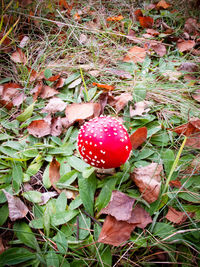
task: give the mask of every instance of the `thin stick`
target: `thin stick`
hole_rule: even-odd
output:
[[[84,210],[82,210],[83,213],[89,217],[100,226],[102,227],[102,224],[97,220],[89,214]]]

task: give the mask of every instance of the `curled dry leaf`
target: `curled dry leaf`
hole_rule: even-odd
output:
[[[4,193],[8,202],[9,216],[12,222],[18,219],[24,218],[28,212],[29,211],[25,204],[17,197],[14,196],[7,192],[6,190],[2,189],[2,190]]]
[[[52,113],[60,112],[64,110],[65,109],[67,104],[64,101],[57,97],[54,97],[50,99],[48,104],[45,106],[41,112]]]
[[[165,45],[161,43],[152,43],[154,42],[150,43],[150,48],[156,52],[160,57],[163,57],[167,52]]]
[[[54,189],[59,193],[62,191],[60,190],[56,187],[56,183],[59,181],[60,177],[60,163],[54,158],[56,157],[54,157],[50,164],[49,169],[49,176],[50,182]]]
[[[147,137],[147,128],[145,127],[140,127],[142,128],[138,128],[133,134],[131,134],[130,138],[132,146],[133,149],[137,149],[140,146],[146,141]]]
[[[117,246],[121,245],[129,239],[132,231],[135,229],[135,225],[133,224],[128,223],[125,221],[119,221],[115,219],[115,217],[108,215],[105,220],[100,234],[98,240],[98,242],[111,245]]]
[[[138,204],[137,204],[132,211],[131,216],[129,220],[126,222],[133,224],[138,227],[143,229],[144,228],[150,223],[152,222],[152,219],[148,212],[143,209],[145,208],[143,208]]]
[[[108,101],[109,104],[114,107],[117,113],[119,113],[128,103],[128,102],[133,100],[133,98],[132,94],[128,93],[122,93],[122,94],[113,98],[109,100]]]
[[[172,207],[169,207],[168,213],[166,214],[165,218],[171,222],[179,225],[183,224],[188,218],[187,214],[184,212],[178,211]],[[194,215],[193,213],[190,213],[188,214],[190,217]]]
[[[14,83],[5,83],[3,86],[3,88],[1,96],[0,103],[3,105],[8,109],[10,109],[14,106],[18,106],[22,103],[25,98],[25,96],[23,92],[22,93],[22,89],[21,85]]]
[[[142,116],[147,114],[146,113],[151,109],[147,108],[151,102],[147,101],[143,100],[145,101],[142,101],[135,103],[135,108],[133,111],[131,105],[130,107],[130,115],[131,117],[136,116]],[[143,114],[144,112],[145,114]]]
[[[54,198],[53,197],[58,195],[58,193],[54,191],[55,192],[48,192],[42,193],[41,199],[43,200],[39,203],[39,205],[43,205],[47,203],[50,198]]]
[[[195,34],[198,29],[198,26],[197,19],[192,18],[188,18],[185,23],[184,28],[185,32],[189,33],[190,34]]]
[[[33,94],[33,100],[35,101],[37,99],[41,92],[43,87],[43,82],[41,81],[39,81],[35,87],[31,90],[31,94]]]
[[[119,16],[111,17],[109,17],[105,20],[110,21],[112,21],[117,22],[115,21],[120,21],[125,18],[121,15],[117,15]]]
[[[51,135],[54,136],[58,136],[62,133],[63,129],[63,127],[61,117],[56,117],[58,118],[53,118],[51,122]]]
[[[115,89],[115,87],[110,85],[105,84],[101,84],[94,82],[93,81],[93,85],[98,87],[99,88],[105,89],[106,90],[111,91]]]
[[[123,61],[125,62],[129,62],[133,61],[135,63],[140,62],[141,64],[144,60],[146,56],[146,52],[145,48],[137,47],[139,46],[135,46],[133,47],[129,50],[127,54],[124,58]]]
[[[134,170],[132,174],[131,173],[131,178],[135,183],[138,187],[140,192],[141,192],[143,198],[149,203],[151,203],[157,200],[159,196],[161,183],[161,179],[160,175],[163,170],[163,166],[156,163],[152,163],[149,165],[144,167],[136,168]]]
[[[171,5],[164,0],[159,1],[156,5],[156,8],[159,9],[168,9]]]
[[[178,69],[178,71],[191,72],[189,73],[194,72],[198,72],[199,68],[200,67],[196,64],[191,62],[186,62],[182,63]]]
[[[27,59],[25,55],[22,51],[21,48],[17,48],[17,49],[13,54],[12,52],[11,59],[12,60],[16,63],[21,63],[25,65],[27,61]]]
[[[148,16],[143,16],[138,18],[139,20],[139,22],[142,28],[152,28],[154,23],[154,21],[152,17]]]
[[[70,124],[75,123],[73,122],[78,121],[92,118],[100,115],[101,108],[99,103],[84,103],[76,104],[77,103],[69,105],[68,105],[65,110],[66,118]]]
[[[191,40],[182,40],[182,41],[177,43],[177,47],[180,52],[183,52],[191,50],[195,45],[195,41]]]
[[[133,204],[134,204],[135,200],[134,198],[130,197],[123,193],[119,191],[116,190],[112,192],[112,194],[111,199],[108,205],[100,211],[100,214],[108,214],[113,216],[118,220],[127,221],[131,216]]]
[[[49,86],[46,85],[42,87],[42,91],[41,92],[40,97],[44,99],[49,98],[59,93],[57,90]]]
[[[50,134],[51,133],[51,129],[49,123],[44,120],[34,120],[36,121],[32,121],[29,125],[27,129],[29,133],[30,134],[38,138],[43,137]]]
[[[63,78],[59,78],[59,79],[56,84],[55,86],[56,90],[58,88],[62,88],[63,87],[65,83],[65,79]]]

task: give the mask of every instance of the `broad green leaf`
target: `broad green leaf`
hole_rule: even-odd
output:
[[[52,155],[56,155],[69,156],[73,154],[73,149],[75,148],[73,144],[68,142],[68,143],[65,144],[61,147],[57,147],[49,149],[48,153]]]
[[[167,178],[171,170],[173,164],[175,160],[175,156],[173,151],[170,149],[166,149],[168,150],[163,151],[161,155],[164,165],[164,166],[165,171]]]
[[[65,81],[65,85],[66,85],[72,82],[80,76],[80,75],[79,71],[78,73],[75,73],[68,77]]]
[[[112,255],[110,246],[104,246],[102,250],[99,252],[101,253],[97,253],[96,256],[98,260],[99,264],[101,267],[108,266],[112,266]],[[100,262],[99,255],[100,254],[101,261]],[[103,266],[102,264],[103,262]]]
[[[56,185],[60,188],[65,188],[67,186],[71,185],[71,183],[73,183],[76,179],[78,175],[78,172],[75,170],[73,170],[69,172],[62,176],[59,180]]]
[[[62,192],[56,200],[56,211],[58,212],[62,212],[66,210],[67,202],[67,198],[65,192]]]
[[[79,195],[72,201],[71,202],[69,206],[69,210],[70,209],[72,210],[77,208],[84,203],[82,201],[80,195]]]
[[[57,246],[60,253],[65,254],[66,254],[68,247],[68,243],[65,235],[62,231],[58,231],[56,235],[53,238],[53,239],[56,243]]]
[[[50,219],[51,221],[50,211],[49,204],[47,204],[44,211],[43,218],[43,222],[45,233],[46,236],[49,237],[50,229]]]
[[[23,145],[21,144],[17,141],[9,141],[5,142],[1,145],[5,147],[10,147],[12,149],[18,150],[22,150],[23,149]]]
[[[0,256],[0,266],[14,265],[28,261],[32,259],[35,259],[36,257],[35,253],[33,253],[28,250],[24,248],[16,247],[12,247],[14,248],[10,248],[3,252]]]
[[[89,217],[82,213],[79,216],[79,239],[82,240],[83,240],[90,234],[91,220]]]
[[[23,173],[21,165],[19,162],[15,162],[14,164],[13,162],[12,173],[12,179],[13,177],[12,183],[14,191],[18,193],[22,182],[23,180]]]
[[[34,249],[38,251],[39,249],[40,251],[39,246],[37,242],[37,240],[30,227],[24,222],[15,222],[14,226],[13,228],[16,234],[18,239],[24,244],[29,247]]]
[[[52,76],[52,72],[51,69],[47,69],[49,68],[45,69],[44,74],[45,78],[48,79]]]
[[[47,189],[51,187],[51,183],[49,177],[49,169],[50,163],[45,169],[43,175],[43,183],[45,187],[46,189],[47,187]]]
[[[9,205],[5,204],[0,208],[0,226],[1,226],[5,223],[7,219],[9,214],[8,206]]]
[[[9,156],[11,158],[19,158],[19,152],[11,148],[7,147],[0,146],[0,152],[1,152],[7,156]]]
[[[85,209],[89,214],[93,216],[94,212],[94,196],[96,188],[96,184],[97,182],[95,174],[94,173],[88,178],[84,178],[81,176],[79,176],[78,180],[79,190],[80,196],[83,203]]]
[[[26,172],[28,175],[32,176],[36,174],[40,169],[42,167],[43,161],[39,161],[37,162],[31,163],[28,168]]]
[[[81,172],[85,171],[87,167],[88,169],[89,165],[82,160],[76,157],[77,156],[72,156],[68,158],[68,162],[70,165],[72,167],[78,171]]]
[[[25,121],[32,116],[33,111],[35,103],[35,102],[33,103],[29,106],[18,116],[17,117],[16,119],[21,122],[24,122]]]
[[[152,149],[147,148],[143,148],[140,152],[138,156],[134,158],[134,161],[136,161],[140,160],[145,159],[152,155],[154,152]]]
[[[22,155],[26,157],[35,158],[39,153],[39,151],[37,149],[33,148],[29,148],[21,152]]]
[[[22,194],[24,198],[25,197],[28,201],[35,203],[40,203],[42,200],[42,193],[41,193],[37,191],[29,191],[25,192]]]
[[[55,226],[61,225],[66,223],[75,217],[79,212],[78,210],[67,210],[69,211],[65,211],[57,213],[52,215],[51,219],[51,223],[54,227]]]
[[[117,180],[118,179],[112,178],[108,180],[104,183],[100,193],[96,200],[95,206],[97,210],[97,212],[101,212],[99,211],[106,206],[110,200],[112,192],[115,188],[115,187]]]
[[[57,254],[55,254],[57,253],[53,251],[49,251],[46,256],[46,261],[47,267],[60,267],[59,258]]]
[[[82,83],[82,79],[80,78],[77,79],[73,81],[73,82],[68,85],[69,90],[70,89],[74,88],[80,84]]]
[[[158,132],[154,135],[151,138],[151,143],[158,146],[163,147],[167,146],[170,141],[170,139],[168,133],[165,131],[162,131]]]
[[[146,95],[146,89],[147,88],[143,87],[136,86],[135,88],[134,86],[133,96],[134,102],[139,102],[145,99]]]
[[[34,219],[30,221],[29,226],[32,228],[39,229],[43,229],[44,227],[43,220],[42,216],[41,218]]]
[[[168,242],[170,242],[174,240],[180,240],[182,239],[182,235],[180,234],[174,234],[177,232],[177,228],[176,230],[172,225],[165,223],[159,222],[158,221],[155,225],[153,232],[154,235],[158,236],[162,239],[164,239],[166,238],[167,243]],[[173,235],[172,237],[168,237],[171,235]]]
[[[199,193],[195,192],[181,192],[183,193],[179,193],[178,196],[178,197],[183,199],[189,202],[198,203],[200,203],[200,197]]]

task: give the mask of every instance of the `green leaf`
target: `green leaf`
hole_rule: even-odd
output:
[[[67,198],[65,192],[62,192],[56,200],[56,211],[58,212],[62,212],[66,210],[67,202]]]
[[[171,170],[173,164],[175,160],[175,156],[173,151],[170,149],[166,149],[168,150],[163,151],[161,155],[163,161],[166,174],[167,178]]]
[[[97,183],[95,174],[94,173],[88,178],[84,178],[81,176],[79,176],[78,180],[79,190],[80,196],[83,203],[85,209],[89,214],[93,216],[94,212],[94,195],[96,188],[96,183]]]
[[[28,175],[32,176],[36,174],[40,169],[42,167],[43,161],[39,161],[37,162],[31,163],[28,168],[26,172]]]
[[[81,213],[79,216],[79,239],[82,240],[83,240],[90,234],[91,220],[89,217],[84,214]]]
[[[41,193],[37,191],[29,191],[25,192],[22,194],[24,198],[25,197],[28,201],[35,203],[40,203],[42,200],[42,193]]]
[[[42,216],[41,218],[39,218],[31,220],[31,223],[30,221],[29,225],[31,228],[39,229],[43,229],[44,227],[43,220]]]
[[[72,156],[68,158],[68,161],[69,165],[75,169],[80,172],[84,172],[86,169],[87,168],[90,166],[82,160],[76,157],[76,156]]]
[[[177,228],[176,230],[172,225],[165,223],[157,222],[155,225],[153,232],[156,236],[158,236],[162,239],[163,239],[167,238],[166,239],[167,242],[171,242],[175,240],[180,240],[182,239],[182,235],[180,234],[174,234],[177,232]],[[173,235],[172,237],[168,237],[171,235]]]
[[[96,254],[96,256],[100,265],[101,267],[108,266],[112,266],[112,255],[110,246],[104,246],[103,250],[100,251],[100,256],[101,260],[100,262],[99,255],[99,253]],[[100,263],[101,263],[102,260],[103,265],[101,264]]]
[[[75,170],[73,170],[63,175],[59,180],[56,185],[60,188],[64,188],[70,185],[75,181],[78,175],[78,172]]]
[[[9,213],[9,211],[7,203],[3,205],[0,209],[0,226],[2,226],[6,221],[8,217]]]
[[[18,239],[24,244],[29,247],[34,249],[38,251],[39,249],[40,251],[39,246],[37,242],[37,240],[30,227],[24,222],[15,222],[14,226],[13,228],[16,234]]]
[[[22,155],[26,157],[33,158],[35,158],[39,153],[40,152],[36,149],[34,148],[30,148],[28,149],[27,149],[21,152]]]
[[[60,267],[59,258],[57,254],[53,251],[49,251],[47,255],[46,256],[46,261],[47,267]]]
[[[106,206],[110,200],[112,192],[115,188],[115,187],[117,180],[118,179],[112,178],[108,180],[103,184],[103,185],[102,189],[99,195],[96,200],[95,206],[97,210],[97,212],[101,212],[99,211]]]
[[[78,210],[67,210],[69,211],[65,211],[57,213],[52,215],[51,219],[51,223],[54,227],[55,226],[61,225],[66,223],[75,217],[79,212]]]
[[[134,102],[139,102],[145,99],[146,97],[146,88],[137,86],[135,87],[134,88],[133,96]]]
[[[49,169],[50,163],[45,169],[43,175],[43,183],[45,187],[46,189],[47,187],[47,189],[51,187],[51,183],[49,177]]]
[[[196,203],[200,203],[199,193],[195,192],[184,192],[182,193],[178,193],[178,197],[183,199],[189,202]]]
[[[53,238],[53,239],[56,243],[57,246],[60,253],[65,254],[66,254],[66,252],[68,248],[68,243],[65,235],[62,231],[58,231],[58,232]]]
[[[13,162],[12,173],[13,180],[12,182],[13,188],[16,193],[18,193],[22,182],[23,180],[23,173],[21,165],[19,162],[15,162],[14,164]]]
[[[71,202],[69,206],[70,209],[72,210],[77,208],[84,203],[82,201],[80,195],[79,195],[72,201]]]
[[[45,78],[48,79],[52,76],[52,72],[51,69],[47,69],[49,68],[45,69],[44,74]]]
[[[43,223],[46,236],[49,237],[50,229],[50,222],[51,218],[50,213],[49,202],[46,206],[45,211],[44,209],[43,219]]]
[[[29,106],[18,116],[17,117],[16,119],[21,122],[24,122],[25,121],[32,116],[33,111],[35,103],[35,102],[33,103]]]
[[[65,85],[66,85],[72,82],[80,76],[80,75],[79,71],[78,73],[75,73],[68,77],[65,81]]]
[[[32,259],[35,259],[36,257],[35,253],[33,253],[28,250],[24,248],[12,247],[14,248],[10,248],[3,252],[0,256],[0,266],[14,265],[25,262]]]

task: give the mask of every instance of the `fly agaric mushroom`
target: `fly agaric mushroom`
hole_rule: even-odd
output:
[[[114,168],[118,167],[126,162],[131,152],[132,148],[131,142],[127,131],[121,122],[114,118],[109,116],[100,116],[100,117],[92,119],[84,124],[81,128],[78,135],[78,139],[77,146],[78,144],[78,149],[84,161],[92,166],[105,169]]]

